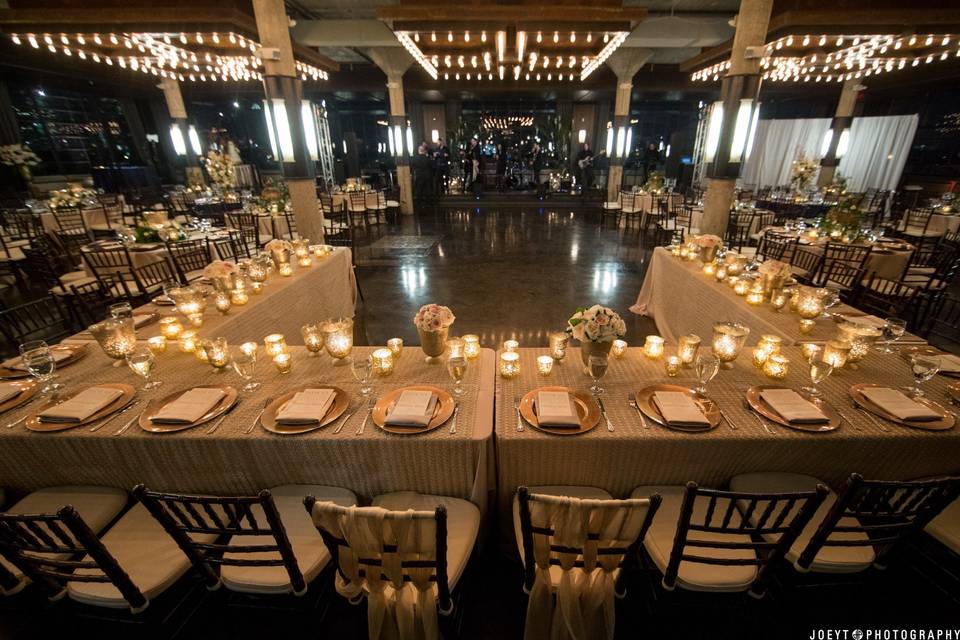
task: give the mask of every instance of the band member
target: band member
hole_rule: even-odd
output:
[[[594,180],[593,164],[594,158],[594,154],[587,143],[583,143],[581,149],[578,153],[577,158],[579,177],[582,192],[588,192],[592,189]]]
[[[448,147],[442,139],[438,139],[433,154],[434,159],[435,193],[442,194],[447,194],[449,173],[450,153]]]
[[[470,182],[472,186],[474,195],[479,198],[482,185],[481,166],[481,148],[477,139],[472,137],[467,155],[470,161]]]
[[[541,171],[543,164],[542,152],[538,143],[534,143],[531,153],[531,164],[537,191],[537,197],[543,200],[546,190],[546,182],[541,182]]]
[[[503,144],[499,142],[496,147],[495,159],[496,163],[496,181],[498,191],[503,191],[505,188],[505,179],[507,160],[507,153]]]
[[[433,184],[433,163],[432,159],[428,153],[428,145],[424,142],[419,146],[417,154],[411,161],[411,164],[414,176],[414,199],[422,201],[428,199],[431,195]]]

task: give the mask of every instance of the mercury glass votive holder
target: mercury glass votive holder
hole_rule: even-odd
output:
[[[688,247],[684,246],[681,246],[678,251],[677,255],[682,259],[686,259],[688,256],[690,251]]]
[[[652,359],[658,359],[664,354],[664,339],[658,335],[648,335],[645,339],[643,350],[646,357]]]
[[[799,329],[800,333],[805,335],[811,333],[815,329],[816,325],[815,321],[812,319],[801,319],[799,322]]]
[[[847,343],[835,340],[831,340],[825,344],[823,354],[823,360],[834,366],[834,370],[838,370],[842,368],[847,364],[851,350],[851,346]]]
[[[819,317],[823,312],[824,308],[823,299],[818,289],[807,287],[803,287],[800,292],[797,304],[797,313],[804,319],[813,319]]]
[[[378,348],[373,351],[371,355],[373,374],[380,377],[384,377],[390,375],[394,370],[394,353],[388,348]]]
[[[750,288],[745,301],[752,306],[759,306],[763,304],[765,300],[765,296],[762,285],[760,283],[756,283]]]
[[[193,352],[195,358],[198,362],[205,363],[209,362],[206,349],[206,343],[209,341],[203,340],[196,340],[195,347]]]
[[[243,306],[249,302],[248,284],[245,278],[237,276],[235,279],[234,287],[230,293],[232,304],[236,306]]]
[[[882,330],[874,327],[849,322],[839,324],[837,328],[837,340],[847,343],[852,347],[848,358],[848,362],[853,363],[861,361],[870,351],[872,346],[882,335]]]
[[[717,265],[713,262],[707,262],[703,264],[702,270],[703,274],[707,276],[715,276],[717,269]]]
[[[463,339],[456,337],[450,338],[446,341],[446,347],[448,354],[448,358],[460,358],[465,357],[465,343]]]
[[[757,369],[762,369],[765,362],[770,357],[771,353],[764,349],[760,347],[755,347],[752,352],[752,362]]]
[[[320,329],[317,325],[309,324],[301,326],[301,335],[304,341],[304,344],[309,353],[309,357],[316,357],[319,352],[323,350],[324,346],[324,336]]]
[[[167,344],[167,338],[162,335],[154,336],[148,339],[147,342],[148,349],[156,356],[165,352]]]
[[[214,304],[217,310],[222,314],[226,315],[229,311],[232,305],[231,296],[228,294],[219,292],[214,295]]]
[[[611,348],[612,355],[619,358],[623,356],[627,350],[628,344],[626,341],[619,339],[613,341]]]
[[[738,278],[733,288],[736,295],[741,296],[746,296],[750,292],[751,284],[749,280],[743,279]]]
[[[701,344],[701,339],[698,335],[692,334],[680,336],[679,341],[677,355],[680,359],[683,366],[688,367],[692,365],[696,358]]]
[[[224,337],[218,337],[211,340],[206,340],[202,341],[203,349],[206,354],[207,360],[212,367],[220,373],[230,364],[230,357],[227,339]]]
[[[781,380],[786,378],[788,371],[789,359],[785,356],[781,354],[770,354],[763,365],[763,374],[769,378]]]
[[[258,347],[258,343],[251,341],[242,343],[239,347],[239,349],[244,355],[251,356],[256,354]]]
[[[110,317],[88,327],[88,330],[98,342],[104,353],[118,362],[124,360],[126,356],[134,351],[136,347],[136,338],[133,317],[120,318]]]
[[[499,366],[499,372],[501,376],[506,379],[512,379],[516,377],[520,374],[520,354],[514,351],[505,351],[500,353]]]
[[[771,334],[763,334],[758,341],[756,346],[767,351],[770,354],[776,354],[780,353],[783,343],[783,339],[779,336]]]
[[[183,326],[177,317],[165,317],[160,319],[159,324],[160,331],[162,335],[169,340],[174,340],[178,339],[183,331]]]
[[[780,312],[787,303],[787,297],[782,291],[778,291],[773,293],[771,297],[771,306],[775,311]]]
[[[682,362],[679,356],[674,356],[667,357],[664,362],[666,374],[670,377],[676,377],[679,373],[682,366]]]
[[[286,374],[290,372],[292,368],[292,356],[288,353],[281,353],[273,356],[273,363],[278,372],[282,374]]]
[[[182,332],[179,337],[179,350],[184,353],[192,353],[195,351],[197,343],[197,331],[190,329]]]
[[[264,338],[264,345],[268,357],[272,358],[283,353],[287,353],[287,345],[283,334],[270,334]]]
[[[519,347],[519,341],[511,339],[503,342],[502,346],[502,350],[506,352],[511,352],[516,351]]]
[[[404,343],[402,338],[392,338],[387,341],[387,347],[391,352],[395,360],[400,358],[403,351]],[[468,344],[466,340],[468,336],[464,336],[465,345],[464,350],[466,357],[471,357],[467,351],[467,346]]]
[[[803,355],[806,360],[810,361],[816,358],[823,350],[821,346],[813,343],[803,343],[801,347]]]
[[[714,276],[717,281],[721,282],[725,280],[728,274],[726,266],[721,265],[716,268]]]
[[[253,294],[261,294],[265,286],[263,282],[255,281],[250,282],[250,289]]]
[[[347,362],[346,358],[351,354],[353,346],[353,324],[351,319],[339,319],[341,320],[331,321],[325,325],[324,330],[326,348],[329,355],[336,361],[335,364],[339,364]]]
[[[548,355],[542,355],[537,357],[537,369],[539,374],[543,376],[549,376],[552,371],[554,364],[554,360],[552,356]]]
[[[308,254],[298,257],[298,267],[308,267],[312,266],[312,260],[309,254]]]
[[[724,368],[732,368],[732,362],[737,358],[743,347],[750,329],[742,324],[734,322],[720,322],[713,324],[712,351],[721,362]]]
[[[288,263],[281,263],[279,267],[278,272],[282,277],[287,277],[292,276],[293,272],[292,264]]]
[[[565,355],[569,340],[568,333],[560,331],[562,332],[555,332],[550,334],[549,339],[549,344],[551,353],[556,361],[562,360]]]

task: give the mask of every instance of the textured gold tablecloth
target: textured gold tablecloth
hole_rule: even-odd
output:
[[[721,370],[707,391],[738,429],[734,430],[726,423],[707,433],[686,433],[666,429],[648,420],[649,430],[642,427],[635,410],[626,403],[628,394],[659,382],[693,387],[696,383],[694,369],[684,369],[677,378],[666,377],[662,360],[648,360],[639,348],[630,348],[622,358],[611,358],[608,372],[602,382],[604,404],[616,431],[608,432],[602,420],[590,433],[573,436],[552,436],[529,427],[518,433],[514,399],[540,386],[562,385],[587,391],[590,384],[575,347],[549,377],[537,375],[536,358],[547,350],[521,349],[521,376],[510,381],[497,377],[497,411],[496,434],[498,473],[499,511],[504,527],[510,528],[510,502],[519,485],[584,485],[600,487],[620,499],[638,485],[682,484],[691,479],[707,486],[724,487],[734,474],[762,471],[786,471],[813,475],[837,488],[852,471],[869,478],[906,479],[960,471],[960,426],[940,433],[887,424],[885,432],[852,407],[847,391],[853,383],[870,382],[899,386],[912,382],[909,365],[898,356],[870,353],[857,370],[843,369],[820,384],[826,400],[851,421],[832,433],[809,433],[774,425],[770,434],[744,409],[745,389],[756,384],[777,384],[755,369],[745,351],[730,370]],[[798,346],[783,349],[791,363],[786,385],[796,389],[810,381]],[[949,407],[945,391],[951,379],[939,376],[924,385],[928,396]]]
[[[240,395],[242,401],[211,436],[205,433],[208,425],[176,433],[150,434],[135,425],[122,435],[113,435],[141,406],[92,433],[87,426],[56,433],[34,433],[21,425],[12,429],[0,428],[0,486],[20,492],[47,486],[91,484],[130,488],[141,481],[154,489],[218,494],[251,493],[273,486],[291,483],[332,485],[348,488],[367,497],[390,491],[409,490],[471,499],[483,509],[489,488],[494,398],[493,369],[494,353],[487,349],[468,368],[456,435],[445,426],[420,435],[401,436],[383,432],[370,420],[363,435],[354,435],[364,415],[361,409],[338,434],[331,433],[335,425],[299,436],[281,436],[266,431],[258,425],[250,434],[244,433],[264,405],[264,400],[305,385],[336,385],[351,394],[351,410],[359,404],[358,386],[348,366],[334,366],[329,356],[310,358],[303,347],[293,347],[293,372],[281,376],[265,356],[257,364],[256,379],[264,384],[258,392]],[[159,398],[197,384],[244,384],[232,370],[221,374],[174,349],[158,356],[155,377],[165,382],[157,390],[137,394],[146,399]],[[391,376],[375,379],[375,395],[410,384],[432,384],[448,390],[453,386],[443,364],[426,364],[419,347],[407,347]],[[111,361],[92,343],[84,360],[62,370],[60,380],[69,392],[99,382],[125,382],[141,387],[131,370],[111,367]],[[0,415],[0,426],[22,415],[24,409]],[[355,348],[354,353],[365,357],[373,347]]]

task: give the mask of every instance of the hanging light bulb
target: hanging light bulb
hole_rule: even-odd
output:
[[[542,41],[542,32],[538,31],[537,33],[536,40],[537,43],[541,43]]]
[[[481,42],[485,43],[487,39],[486,31],[485,30],[481,32]]]
[[[558,43],[559,41],[559,34],[556,30],[553,36],[553,41],[554,43]]]
[[[464,41],[466,42],[470,42],[470,33],[468,29],[466,32],[465,30]]]
[[[587,43],[591,43],[592,41],[592,33],[588,32],[586,37]]]
[[[453,36],[452,31],[448,31],[448,42],[453,42]]]
[[[419,34],[418,32],[414,32],[414,40],[415,42],[419,42],[420,40]]]
[[[571,31],[570,34],[570,42],[573,43],[576,41],[576,33],[575,31]]]
[[[436,33],[434,30],[431,35],[431,41],[436,42]]]
[[[604,33],[603,41],[604,43],[608,43],[609,39],[609,33]]]

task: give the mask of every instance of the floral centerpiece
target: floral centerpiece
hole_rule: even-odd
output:
[[[164,209],[144,211],[134,230],[134,242],[139,243],[153,243],[165,241],[178,241],[186,238],[186,234],[179,223],[170,219],[168,211]]]
[[[274,179],[268,178],[265,182],[260,194],[259,203],[265,210],[275,213],[285,210],[289,204],[290,198],[289,191],[286,182],[280,179]]]
[[[32,150],[21,144],[0,145],[0,163],[9,166],[17,167],[25,181],[29,182],[32,177],[31,168],[40,164],[41,160]]]
[[[455,320],[455,316],[448,307],[431,303],[422,306],[414,317],[414,322],[419,335],[422,349],[426,355],[429,363],[444,353],[449,328]]]
[[[712,262],[715,258],[720,246],[722,245],[722,239],[718,236],[710,234],[702,234],[693,238],[692,243],[699,248],[700,258],[703,262]]]
[[[861,235],[861,226],[867,213],[865,209],[860,207],[860,196],[845,194],[819,220],[817,226],[830,237],[835,239],[839,238],[849,242],[855,240]]]
[[[658,193],[664,189],[665,183],[665,177],[662,171],[650,171],[648,175],[642,190],[647,192]]]
[[[208,151],[205,163],[207,171],[212,181],[223,189],[228,189],[234,187],[234,162],[230,155],[212,149]]]
[[[233,287],[233,276],[239,273],[239,268],[236,264],[219,260],[215,260],[206,266],[203,270],[203,276],[212,281],[215,287],[221,291],[230,291]]]
[[[78,183],[68,183],[67,188],[63,189],[50,191],[48,195],[47,206],[51,209],[56,209],[64,207],[80,207],[86,203],[92,203],[96,201],[97,192],[95,190],[86,188]]]
[[[795,192],[800,193],[806,191],[811,184],[818,170],[819,166],[817,163],[801,155],[798,159],[794,160],[792,164],[791,185]]]
[[[776,291],[783,289],[786,283],[787,278],[791,276],[791,270],[789,264],[776,260],[765,260],[758,268],[758,272],[761,278],[764,294],[769,295]]]
[[[588,364],[590,355],[599,353],[608,354],[615,339],[622,338],[626,333],[625,323],[619,314],[611,308],[596,304],[588,308],[584,307],[578,308],[575,313],[568,321],[566,333],[579,341],[581,349],[581,355],[584,365]]]
[[[292,244],[286,240],[276,238],[271,240],[264,246],[264,250],[270,254],[277,268],[284,263],[288,263],[293,250]]]

